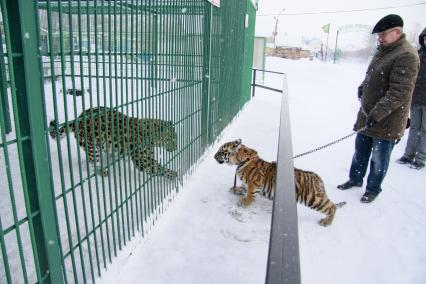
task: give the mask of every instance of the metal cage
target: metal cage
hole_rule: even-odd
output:
[[[135,235],[144,235],[154,225],[157,218],[167,207],[206,149],[249,99],[255,14],[255,9],[251,1],[223,1],[220,8],[212,6],[208,1],[192,0],[54,0],[48,1],[0,0],[1,61],[0,66],[0,179],[1,183],[0,216],[0,283],[66,283],[93,282]],[[144,150],[151,151],[147,158],[163,169],[156,173],[152,168],[139,167],[135,159]],[[163,137],[163,122],[168,122],[174,134],[175,148],[169,149],[160,142]],[[83,112],[103,106],[105,125],[95,129],[94,120],[101,120],[102,112]],[[102,152],[97,163],[90,163],[90,144]],[[110,138],[110,150],[97,144],[97,137]],[[175,178],[168,178],[161,174],[165,168],[176,174]],[[116,117],[108,117],[106,111],[114,111]],[[153,127],[154,120],[162,125],[157,128]],[[124,123],[117,123],[120,116]],[[109,124],[110,132],[104,129]]]

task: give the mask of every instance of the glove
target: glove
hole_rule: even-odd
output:
[[[358,90],[357,95],[359,100],[361,100],[361,99],[363,95],[363,86],[362,85],[358,87]]]
[[[411,121],[409,117],[407,120],[406,127],[406,129],[410,128]]]
[[[367,115],[366,122],[365,126],[368,128],[370,128],[374,126],[377,122],[373,117],[369,115],[368,117]]]

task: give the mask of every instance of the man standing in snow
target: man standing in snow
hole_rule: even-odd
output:
[[[410,164],[410,168],[419,169],[425,167],[426,155],[426,27],[419,37],[420,49],[417,51],[420,59],[420,68],[417,79],[413,95],[412,104],[410,110],[410,119],[411,121],[409,135],[404,155],[396,162],[403,164]]]
[[[371,203],[381,191],[381,184],[386,174],[389,164],[391,153],[396,141],[403,136],[409,112],[414,87],[419,67],[419,58],[417,52],[407,41],[405,35],[402,31],[403,21],[400,16],[392,14],[384,17],[374,27],[372,33],[378,35],[378,49],[368,67],[365,78],[358,90],[358,96],[361,102],[361,106],[353,129],[358,132],[355,141],[355,149],[349,174],[349,180],[336,187],[342,190],[346,190],[355,186],[361,188],[370,158],[370,170],[367,180],[366,190],[360,201],[364,203]]]

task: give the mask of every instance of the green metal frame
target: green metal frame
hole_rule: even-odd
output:
[[[10,133],[12,129],[11,126],[11,121],[9,107],[9,103],[7,90],[8,86],[8,81],[6,75],[6,70],[5,66],[6,66],[4,58],[5,56],[3,50],[3,42],[2,35],[0,35],[0,105],[1,103],[4,110],[4,112],[0,117],[2,119],[4,119],[5,123],[4,129],[6,134]]]
[[[256,11],[251,2],[247,2],[245,18],[245,24],[248,26],[245,26],[244,49],[244,57],[243,61],[244,63],[243,70],[251,70],[253,66],[254,37],[254,33],[256,16]],[[242,106],[249,100],[251,89],[251,85],[252,73],[242,71],[242,75],[243,73],[242,86],[241,85],[243,97],[241,95],[240,104]]]
[[[220,8],[212,6],[208,1],[190,0],[144,0],[136,1],[78,0],[63,0],[29,1],[0,0],[0,5],[7,52],[0,58],[7,59],[6,68],[2,69],[2,100],[9,92],[13,127],[11,133],[6,134],[6,120],[0,121],[0,178],[7,183],[8,195],[0,209],[0,283],[80,283],[95,282],[97,278],[134,236],[147,233],[178,192],[184,178],[191,174],[197,161],[250,98],[250,84],[253,46],[255,9],[250,1],[223,1]],[[116,111],[116,115],[103,111],[111,123],[111,130],[119,133],[111,139],[127,139],[131,130],[134,134],[132,147],[127,142],[117,151],[104,151],[96,165],[89,164],[87,140],[95,144],[95,135],[84,126],[83,137],[75,137],[69,130],[82,111],[96,106],[106,106]],[[176,133],[177,150],[169,152],[162,147],[152,148],[151,158],[157,160],[161,166],[177,172],[177,178],[171,180],[142,171],[134,164],[131,157],[162,135],[161,130],[154,130],[149,139],[145,136],[146,126],[137,127],[136,122],[149,119],[171,121]],[[58,127],[48,128],[48,122],[53,119],[66,129],[65,137],[61,141]],[[83,120],[90,118],[90,126],[94,129],[93,119],[100,119],[102,113],[84,113]],[[125,129],[119,129],[115,120],[125,115],[134,119],[127,120]],[[0,117],[6,117],[8,104],[2,103],[0,107]],[[246,13],[250,18],[248,27],[244,26]],[[108,176],[98,175],[103,169],[108,169]],[[109,132],[98,125],[97,133]],[[50,140],[49,132],[57,137]],[[16,246],[16,254],[10,251]],[[5,83],[6,76],[11,83]],[[23,217],[22,206],[26,211]]]
[[[61,283],[63,278],[61,263],[61,256],[55,204],[53,194],[53,187],[50,176],[50,167],[48,161],[48,147],[46,141],[45,116],[43,102],[44,91],[42,82],[38,46],[38,23],[35,4],[24,1],[7,1],[1,0],[1,6],[4,18],[5,26],[9,31],[5,33],[8,44],[8,59],[10,72],[11,88],[15,118],[16,132],[24,195],[36,271],[38,279],[48,283]],[[26,271],[23,266],[24,280],[28,281]],[[10,19],[14,19],[14,23],[10,25]]]
[[[211,92],[210,88],[211,82],[211,76],[210,76],[212,60],[211,52],[212,48],[212,29],[213,5],[206,5],[204,13],[204,24],[203,22],[204,29],[203,38],[204,36],[203,53],[203,76],[202,80],[203,84],[203,90],[202,105],[204,110],[202,113],[202,128],[206,130],[206,132],[204,136],[203,145],[207,146],[213,141],[212,132],[210,120],[210,98]]]

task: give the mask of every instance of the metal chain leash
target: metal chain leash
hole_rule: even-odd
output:
[[[294,159],[310,154],[328,147],[338,143],[354,135],[359,132],[363,131],[367,129],[367,126],[364,127],[357,131],[355,131],[341,138],[324,145],[321,146],[311,150],[297,155],[292,158]],[[237,170],[236,170],[234,178],[234,188],[236,187],[237,179]]]
[[[297,155],[292,158],[294,159],[310,154],[328,147],[338,143],[354,135],[359,132],[363,131],[368,128],[367,127],[367,125],[359,130],[351,133],[341,138],[324,145],[321,146],[311,150]]]

